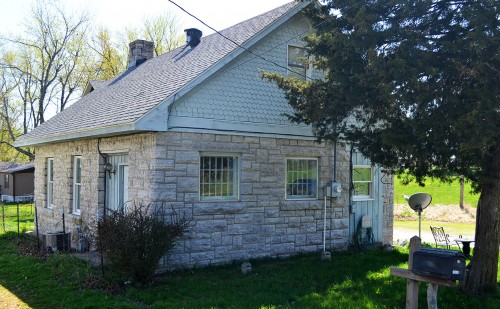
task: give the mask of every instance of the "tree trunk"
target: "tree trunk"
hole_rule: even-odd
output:
[[[477,208],[476,223],[476,229],[474,251],[469,272],[466,281],[462,283],[462,287],[465,292],[472,294],[480,294],[481,292],[494,291],[497,286],[497,279],[500,237],[500,148],[499,146],[492,156],[490,168],[494,172],[492,177],[484,182]]]

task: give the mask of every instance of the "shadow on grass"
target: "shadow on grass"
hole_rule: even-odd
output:
[[[83,283],[89,272],[97,273],[84,263],[66,255],[56,255],[44,261],[33,257],[20,257],[17,253],[17,247],[11,243],[12,233],[8,241],[6,236],[0,236],[0,283],[31,307],[59,307],[98,308],[105,307],[136,308],[140,307],[163,308],[345,308],[403,308],[405,303],[406,283],[405,279],[389,276],[389,266],[406,267],[409,252],[405,249],[398,249],[388,253],[380,250],[364,252],[349,252],[333,253],[330,261],[321,261],[319,253],[301,255],[286,259],[265,259],[252,261],[252,272],[244,276],[239,269],[239,263],[223,266],[170,272],[157,277],[154,283],[142,288],[131,287],[119,294],[112,294],[99,290],[91,290],[83,287]],[[500,308],[500,298],[498,293],[489,298],[481,299],[462,294],[458,289],[440,287],[437,300],[440,308]],[[420,294],[421,305],[425,305],[426,293],[426,285],[421,283]]]

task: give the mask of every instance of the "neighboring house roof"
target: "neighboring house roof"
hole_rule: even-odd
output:
[[[0,162],[0,172],[4,172],[3,171],[17,166],[19,165],[13,162]]]
[[[237,45],[249,48],[265,35],[275,29],[311,3],[294,1],[221,31],[224,36],[236,42],[238,45],[216,33],[203,37],[200,44],[194,48],[183,46],[157,57],[151,58],[139,66],[130,68],[112,80],[104,83],[92,81],[90,86],[94,89],[71,106],[17,140],[15,146],[26,146],[89,137],[109,136],[142,131],[166,131],[168,127],[167,121],[151,121],[152,118],[165,117],[171,103],[205,80],[230,61],[245,51]]]
[[[25,171],[32,169],[34,170],[35,166],[35,164],[34,163],[29,163],[25,164],[0,171],[0,172],[10,174],[12,174]]]

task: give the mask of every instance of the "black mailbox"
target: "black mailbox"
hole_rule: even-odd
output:
[[[466,267],[466,259],[462,252],[456,250],[452,250],[429,248],[422,248],[413,252],[413,257],[412,272],[417,274],[442,278],[452,280],[463,280]]]

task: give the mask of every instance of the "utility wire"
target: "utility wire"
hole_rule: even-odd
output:
[[[306,76],[291,70],[288,68],[269,60],[262,56],[262,55],[267,53],[295,39],[304,35],[311,30],[306,30],[291,38],[282,42],[271,48],[265,51],[260,55],[253,52],[242,46],[213,28],[174,2],[170,0],[168,1],[173,4],[189,15],[191,16],[215,32],[239,47],[252,54],[254,57],[238,64],[232,67],[212,76],[207,79],[212,79],[241,66],[258,58],[262,59],[279,67],[300,75],[307,77],[305,78],[310,78]],[[346,8],[348,9],[352,8],[364,2],[361,0]],[[329,21],[326,19],[321,22],[317,24],[312,26],[313,29]],[[196,85],[186,89],[188,90],[192,89],[196,87]]]
[[[295,74],[298,74],[305,77],[307,79],[313,80],[313,79],[303,74],[294,71],[289,68],[279,64],[260,55],[253,52],[247,48],[241,45],[232,39],[226,36],[219,31],[210,26],[200,19],[189,12],[179,5],[173,1],[169,0],[169,2],[170,2],[186,13],[190,16],[194,18],[207,27],[224,38],[225,39],[231,42],[237,46],[238,47],[246,51],[254,56],[272,64],[276,66],[284,69]]]

